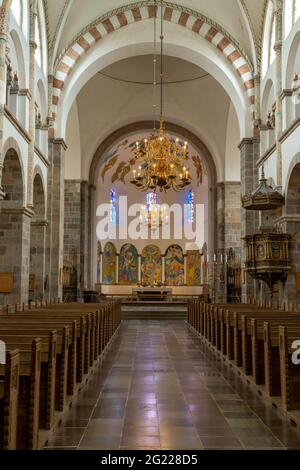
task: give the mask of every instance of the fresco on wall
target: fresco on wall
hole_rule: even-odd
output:
[[[192,286],[200,286],[201,284],[201,256],[199,250],[191,250],[187,251],[187,285]]]
[[[102,250],[101,243],[99,240],[97,243],[97,283],[100,283],[101,277],[101,254]]]
[[[122,285],[128,285],[137,284],[138,280],[138,254],[136,248],[131,244],[126,244],[120,249],[118,272],[118,283]]]
[[[102,283],[105,285],[111,285],[116,283],[116,249],[114,245],[110,242],[107,242],[104,248],[103,255],[103,263],[102,267],[103,271],[103,279]]]
[[[141,257],[141,284],[147,286],[153,286],[161,284],[162,280],[162,259],[160,250],[157,246],[153,245],[149,245],[143,249]]]
[[[144,145],[144,137],[151,138],[154,134],[145,132],[144,134],[138,133],[122,141],[114,147],[104,156],[100,173],[101,179],[103,183],[107,179],[113,184],[117,182],[121,182],[126,185],[130,179],[130,173],[132,168],[136,163],[135,154],[136,146],[136,142],[140,141],[140,149],[143,153]],[[186,160],[190,163],[190,170],[193,166],[195,170],[195,179],[199,187],[202,184],[203,176],[206,172],[201,157],[197,154],[197,150],[189,143],[189,151],[187,154]],[[178,144],[181,148],[186,144],[182,139],[179,139]],[[175,137],[167,133],[167,137],[173,142],[175,142]]]
[[[184,258],[182,248],[178,245],[172,245],[166,250],[165,261],[165,281],[166,285],[171,286],[180,286],[184,285]]]

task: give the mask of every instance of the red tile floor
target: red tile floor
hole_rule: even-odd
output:
[[[277,411],[267,404],[193,334],[184,321],[130,321],[124,322],[97,371],[81,393],[62,424],[48,441],[46,449],[103,449],[108,450],[121,449],[156,449],[160,450],[175,449],[300,449],[300,431],[283,418]]]

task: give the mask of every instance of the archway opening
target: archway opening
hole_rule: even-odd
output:
[[[26,296],[28,277],[28,266],[26,266],[26,258],[30,225],[29,220],[24,214],[23,202],[24,200],[24,192],[22,171],[19,157],[15,150],[11,148],[7,152],[4,159],[2,179],[4,198],[0,203],[0,252],[1,258],[0,267],[1,284],[0,300],[2,305],[16,303]]]

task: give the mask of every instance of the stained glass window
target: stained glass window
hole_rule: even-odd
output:
[[[155,209],[155,208],[157,205],[157,194],[153,192],[149,192],[146,196],[146,208],[148,220],[146,221],[149,222],[149,215],[151,210]]]
[[[117,222],[117,200],[116,191],[113,189],[111,189],[110,192],[110,222],[114,224],[118,223]]]
[[[189,190],[189,191],[187,195],[188,213],[188,221],[192,223],[194,222],[194,194],[193,190]]]

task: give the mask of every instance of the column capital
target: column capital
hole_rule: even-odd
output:
[[[55,138],[50,140],[53,140],[53,144],[57,145],[61,145],[63,149],[64,150],[66,151],[68,147],[64,139],[62,138]]]
[[[254,137],[248,138],[250,137],[246,137],[242,139],[238,146],[238,147],[241,151],[243,147],[247,145],[251,145],[256,144],[260,142],[260,139],[258,137]]]

